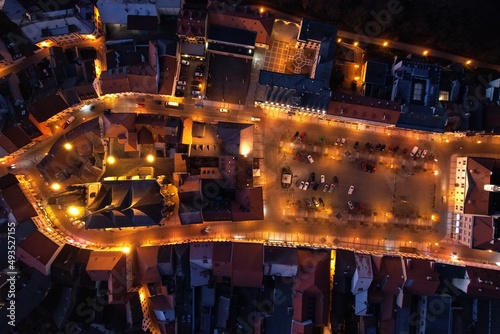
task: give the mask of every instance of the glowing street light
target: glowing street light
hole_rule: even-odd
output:
[[[358,42],[354,42],[353,46],[354,44],[354,46],[358,46],[359,43]]]
[[[388,42],[386,40],[383,44],[384,47],[387,47],[388,46]]]
[[[70,206],[67,211],[71,216],[75,217],[79,215],[80,215],[81,211],[81,209],[75,206]]]
[[[473,62],[471,60],[467,60],[466,63],[466,65],[469,65]]]
[[[151,154],[148,154],[146,158],[147,162],[152,163],[155,161],[155,157]]]
[[[58,183],[54,183],[51,185],[51,189],[55,191],[59,191],[61,189],[61,185]]]
[[[423,51],[423,55],[426,56],[428,55],[428,50],[424,50],[426,51]]]
[[[123,246],[122,251],[123,253],[128,254],[130,253],[130,247],[126,247],[128,246],[124,247]]]
[[[117,161],[116,160],[114,156],[108,156],[107,159],[107,163],[112,165],[113,164]]]
[[[259,12],[261,14],[265,13],[264,12],[264,8],[262,7],[260,7]]]
[[[337,42],[339,43],[343,40],[341,38],[338,38]]]
[[[74,146],[70,143],[68,142],[64,144],[64,148],[67,150],[71,150],[73,147]]]

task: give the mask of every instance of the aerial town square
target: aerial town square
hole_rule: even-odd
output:
[[[500,66],[499,11],[491,1],[371,0],[361,1],[323,0],[0,0],[0,334],[93,334],[150,333],[391,334],[500,333]]]

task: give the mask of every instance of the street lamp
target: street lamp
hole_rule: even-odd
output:
[[[61,185],[58,183],[54,183],[51,185],[51,189],[55,191],[59,191],[61,189]]]
[[[67,150],[71,150],[73,147],[71,143],[68,142],[64,144],[64,148]]]
[[[155,159],[154,155],[150,154],[148,154],[146,158],[147,162],[152,163],[156,160]]]
[[[67,211],[72,217],[76,217],[76,216],[80,215],[81,211],[81,209],[75,206],[70,206]]]
[[[107,163],[112,165],[113,164],[117,161],[116,160],[114,156],[108,156],[107,159]]]

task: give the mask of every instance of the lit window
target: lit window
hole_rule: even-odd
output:
[[[439,94],[439,100],[442,101],[449,101],[449,92],[447,91],[440,91]]]
[[[420,101],[422,100],[422,93],[423,87],[422,83],[415,83],[413,88],[413,100]]]

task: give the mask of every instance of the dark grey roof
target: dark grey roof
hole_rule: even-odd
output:
[[[161,56],[166,55],[175,56],[177,51],[177,41],[165,39],[159,39],[158,42],[159,55]]]
[[[286,105],[299,108],[308,108],[318,110],[327,110],[331,97],[331,92],[327,81],[310,79],[304,75],[298,74],[285,74],[267,71],[260,71],[259,79],[258,83],[264,91],[262,98],[256,96],[257,102],[266,102],[279,105]]]
[[[268,246],[264,246],[264,262],[265,264],[269,263],[274,264],[291,265],[298,266],[298,252],[297,248],[282,247]]]
[[[384,63],[377,62],[371,61],[367,61],[365,68],[366,73],[365,78],[365,83],[375,84],[380,85],[385,85],[386,81],[386,77],[388,72],[388,65]]]
[[[304,42],[310,40],[319,42],[326,38],[327,39],[335,39],[337,35],[337,27],[333,25],[312,20],[307,18],[302,19],[301,27],[298,38],[298,40]]]
[[[140,15],[128,15],[127,18],[127,29],[130,30],[141,30],[156,31],[158,28],[158,18],[155,14],[155,16]]]
[[[340,249],[336,251],[335,273],[334,280],[334,290],[343,293],[347,293],[351,291],[351,280],[356,268],[356,264],[354,256],[354,252],[346,250],[340,250]]]
[[[442,133],[444,132],[444,127],[446,123],[446,115],[442,108],[434,108],[418,105],[407,104],[403,106],[403,110],[398,120],[397,127],[400,128],[412,129],[426,131]]]
[[[319,51],[319,58],[316,67],[314,79],[321,80],[326,81],[324,82],[329,82],[332,71],[334,59],[335,49],[336,43],[335,39],[326,39],[321,42],[321,45]]]
[[[103,181],[100,190],[93,202],[89,205],[88,209],[91,213],[86,225],[86,229],[111,228],[139,226],[159,225],[162,218],[161,214],[163,197],[160,192],[160,187],[156,180],[123,180],[119,181]],[[108,209],[105,208],[109,206],[113,206]]]
[[[255,46],[257,32],[251,31],[242,29],[227,27],[216,25],[211,25],[208,34],[208,40],[237,45],[247,46],[251,47]]]

